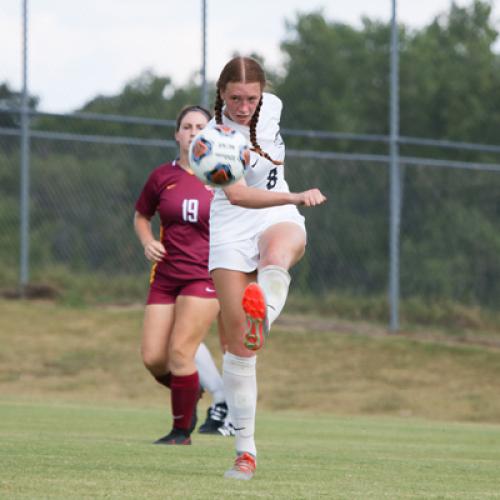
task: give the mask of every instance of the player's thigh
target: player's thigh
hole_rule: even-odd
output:
[[[175,356],[190,360],[194,359],[195,353],[198,347],[216,318],[219,311],[219,303],[217,299],[210,299],[184,295],[179,295],[176,300],[175,319],[172,330],[170,342],[170,348],[171,358]],[[177,360],[169,360],[175,363]]]
[[[175,304],[150,304],[145,307],[145,311],[143,329],[141,349],[142,357],[145,364],[149,367],[156,367],[161,368],[162,365],[166,366],[168,359],[168,351],[170,336],[174,324],[175,314]]]
[[[260,256],[259,268],[269,265],[276,265],[288,269],[298,262],[304,254],[306,242],[306,234],[303,228],[299,225],[293,222],[280,222],[269,227],[263,232],[259,239],[259,248]]]

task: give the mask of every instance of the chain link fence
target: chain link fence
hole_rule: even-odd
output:
[[[51,291],[68,302],[127,302],[144,300],[148,282],[148,265],[133,230],[134,203],[150,171],[158,165],[175,157],[177,149],[174,141],[111,134],[73,133],[69,115],[66,123],[61,116],[60,131],[43,131],[34,126],[30,136],[29,234],[29,273],[31,286]],[[292,191],[318,186],[329,199],[323,207],[301,210],[306,217],[308,244],[306,256],[293,270],[294,285],[289,307],[387,320],[388,314],[389,234],[389,177],[388,158],[383,155],[344,154],[307,148],[307,137],[317,145],[321,134],[305,131],[300,132],[302,148],[293,148],[294,131],[284,131],[285,142],[293,142],[287,152],[286,175]],[[401,299],[415,301],[425,307],[438,301],[496,309],[500,294],[500,166],[403,157],[401,161],[402,183],[402,203],[400,255]],[[19,288],[20,222],[20,130],[3,128],[0,133],[0,278],[3,294],[14,293]],[[173,137],[172,122],[156,124],[162,137]],[[80,122],[91,132],[94,116]]]

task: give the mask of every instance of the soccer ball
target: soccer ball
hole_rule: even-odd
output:
[[[190,167],[198,178],[205,184],[215,187],[222,187],[227,186],[239,180],[244,174],[250,160],[250,154],[246,139],[241,133],[229,127],[217,124],[214,128],[208,128],[199,133],[191,142],[189,152],[189,159]]]

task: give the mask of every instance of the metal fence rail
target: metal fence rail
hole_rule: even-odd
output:
[[[37,119],[49,114],[31,112],[29,211],[29,274],[31,282],[47,283],[63,291],[81,283],[80,287],[102,300],[141,300],[146,287],[148,266],[131,227],[134,202],[151,169],[176,155],[176,144],[173,140],[102,134],[83,134],[61,124],[63,131],[39,130]],[[496,199],[500,189],[500,164],[409,156],[400,156],[402,206],[400,267],[401,279],[401,297],[452,300],[494,307],[489,298],[500,296],[493,278],[500,282],[500,273],[496,262],[500,244],[491,235],[500,233],[496,202],[485,209],[485,198]],[[294,191],[318,185],[330,200],[321,210],[305,210],[308,230],[308,248],[305,259],[293,270],[295,293],[319,297],[341,294],[363,298],[387,297],[390,261],[387,235],[389,230],[389,155],[300,148],[287,149],[287,180]],[[19,287],[21,245],[19,236],[21,220],[20,129],[0,128],[0,280],[2,289]],[[120,123],[159,127],[164,137],[172,137],[174,121],[79,113],[74,115],[50,115],[65,120],[77,120],[86,123]],[[285,138],[363,141],[388,145],[387,137],[283,129]],[[460,143],[401,137],[399,143],[460,150]],[[500,151],[499,146],[465,144],[463,149],[491,156]],[[464,212],[462,204],[450,213],[454,200],[468,199],[468,210]],[[429,232],[442,231],[442,238]]]

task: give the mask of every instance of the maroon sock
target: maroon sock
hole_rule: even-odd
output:
[[[192,374],[185,376],[177,376],[172,374],[171,381],[171,399],[173,419],[173,427],[187,431],[191,426],[193,413],[199,398],[199,377],[197,371]]]
[[[171,386],[172,375],[170,371],[166,373],[158,376],[154,376],[158,383],[167,387],[168,388],[172,387]]]

